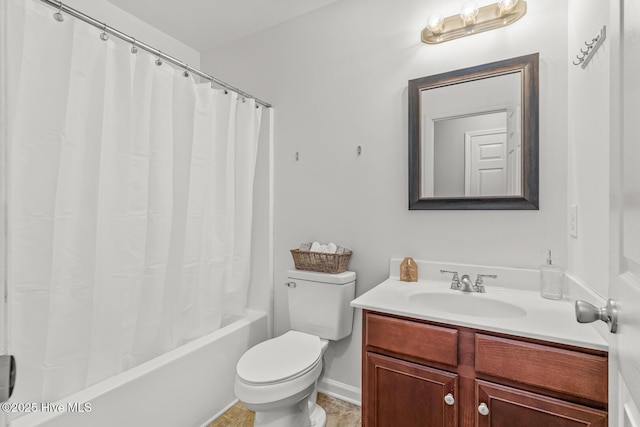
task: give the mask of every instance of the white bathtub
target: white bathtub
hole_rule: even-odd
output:
[[[207,424],[222,413],[236,401],[233,389],[236,363],[247,349],[268,338],[267,316],[264,312],[249,311],[247,315],[208,335],[200,338],[136,367],[72,395],[56,403],[65,407],[69,404],[90,402],[91,412],[40,412],[23,416],[10,423],[10,427],[111,427],[115,426],[124,427],[199,427]]]

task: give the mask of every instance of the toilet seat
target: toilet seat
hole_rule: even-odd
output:
[[[319,337],[298,331],[289,331],[281,336],[265,341],[248,350],[240,359],[237,365],[237,377],[246,384],[257,385],[271,385],[291,381],[308,373],[318,366],[321,362],[323,344]]]

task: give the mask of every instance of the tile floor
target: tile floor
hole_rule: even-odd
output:
[[[327,422],[326,427],[361,427],[361,407],[320,393],[318,395],[318,404],[325,409],[327,416]],[[243,406],[242,403],[238,403],[207,427],[250,427],[253,425],[254,413]]]

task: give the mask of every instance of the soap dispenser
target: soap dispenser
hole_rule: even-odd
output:
[[[547,299],[558,300],[563,298],[563,292],[564,280],[565,276],[562,267],[553,264],[551,253],[549,249],[547,259],[545,265],[540,266],[540,292],[542,297]]]

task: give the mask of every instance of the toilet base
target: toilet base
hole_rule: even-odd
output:
[[[253,405],[245,405],[250,409],[256,411],[253,427],[325,427],[327,419],[326,413],[324,409],[316,404],[317,392],[316,388],[307,399],[303,399],[292,405],[290,404],[282,405],[282,402],[273,408],[266,410],[265,406],[257,407]],[[292,401],[300,398],[297,396],[292,396]],[[309,391],[306,391],[301,394],[306,395]]]
[[[313,412],[310,416],[311,423],[311,427],[325,427],[326,425],[327,418],[326,413],[324,409],[318,405],[315,405],[315,408]]]
[[[307,399],[303,399],[295,404],[279,409],[260,412],[256,412],[253,427],[310,427],[311,423]]]

